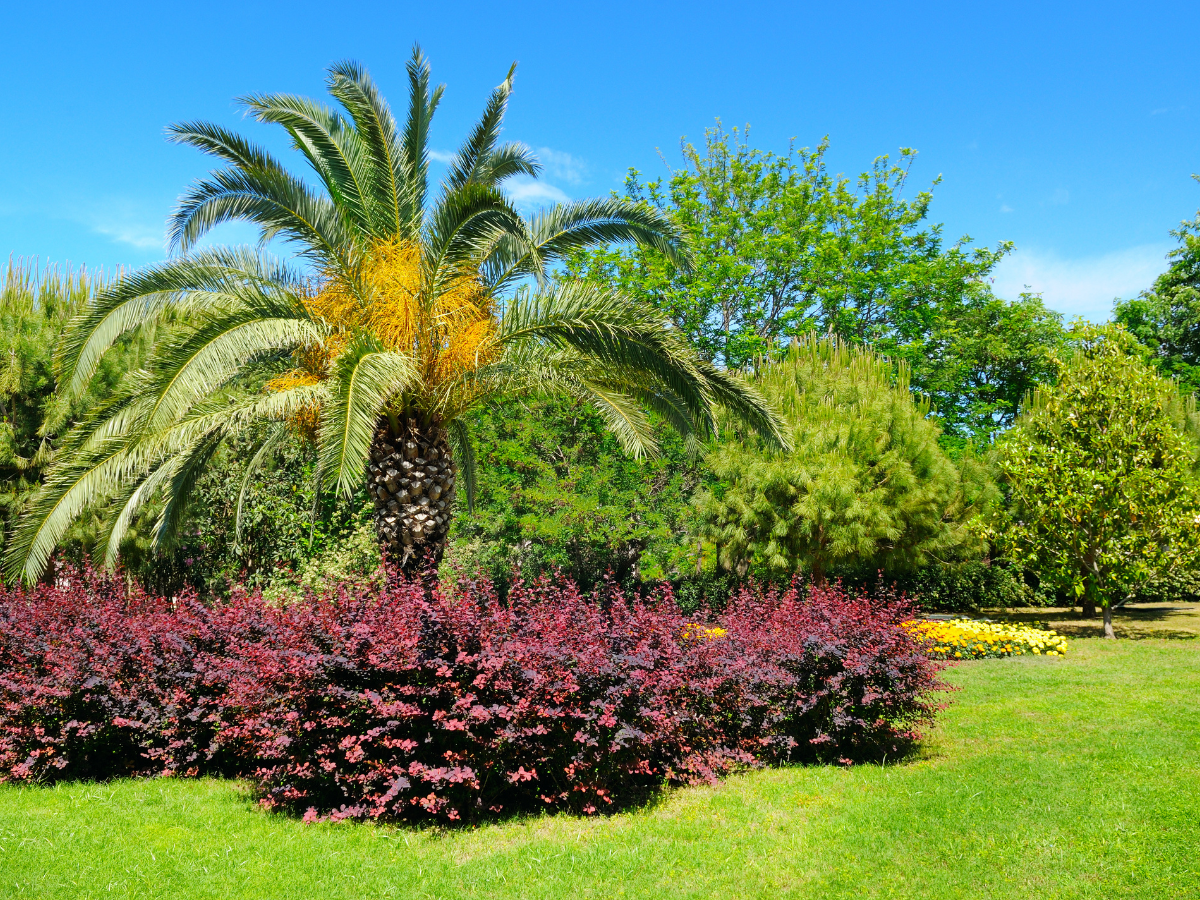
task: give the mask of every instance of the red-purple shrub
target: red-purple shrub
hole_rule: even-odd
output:
[[[265,805],[317,817],[455,820],[531,808],[566,808],[590,813],[634,801],[662,784],[710,780],[738,765],[794,759],[867,759],[903,753],[935,711],[936,669],[900,624],[911,612],[902,602],[847,596],[839,589],[782,592],[745,588],[717,620],[700,628],[681,615],[668,590],[643,599],[611,588],[587,598],[566,582],[517,584],[502,604],[487,583],[467,581],[433,593],[401,581],[378,590],[355,586],[279,608],[245,592],[215,606],[147,597],[107,578],[70,574],[60,585],[0,595],[0,777],[12,779],[219,772],[252,778]]]
[[[0,600],[0,775],[1,779],[41,781],[69,778],[169,773],[191,774],[214,770],[211,741],[215,730],[213,697],[203,702],[194,665],[199,654],[219,647],[220,639],[208,626],[209,611],[190,596],[174,602],[128,589],[121,579],[68,570],[61,572],[53,585],[40,585],[31,590],[4,590]]]

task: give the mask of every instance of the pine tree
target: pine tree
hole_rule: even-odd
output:
[[[744,574],[752,566],[780,575],[806,569],[820,583],[831,569],[868,568],[901,571],[978,549],[965,523],[995,492],[979,466],[961,471],[938,446],[939,426],[928,420],[929,404],[909,391],[907,370],[870,351],[813,336],[794,343],[785,354],[762,364],[752,383],[782,412],[793,449],[775,453],[756,445],[729,439],[708,460],[723,486],[698,498],[699,536],[715,545],[721,564]]]

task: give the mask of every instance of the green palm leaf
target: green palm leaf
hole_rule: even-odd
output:
[[[319,463],[330,486],[346,496],[351,496],[361,480],[377,425],[389,402],[415,378],[416,373],[410,357],[384,350],[376,339],[364,334],[338,360],[333,397],[324,410],[319,432]]]

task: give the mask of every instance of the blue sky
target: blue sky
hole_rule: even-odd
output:
[[[506,136],[538,148],[548,168],[541,184],[513,186],[525,203],[602,194],[618,187],[630,165],[655,177],[677,162],[680,136],[699,140],[717,116],[727,125],[750,124],[753,143],[765,149],[813,145],[829,134],[831,167],[852,175],[902,146],[920,150],[911,184],[919,188],[941,174],[931,213],[951,237],[967,233],[980,243],[1014,240],[1018,251],[997,270],[996,290],[1009,298],[1029,284],[1060,312],[1104,319],[1114,298],[1148,287],[1172,244],[1168,231],[1200,208],[1200,187],[1188,177],[1200,169],[1200,80],[1196,76],[1200,3],[817,4],[793,3],[652,4],[256,3],[244,3],[27,3],[5,9],[5,51],[0,56],[0,249],[21,257],[99,267],[138,266],[163,258],[164,221],[180,191],[210,167],[201,154],[165,143],[162,128],[174,120],[205,118],[245,130],[282,153],[285,145],[270,130],[244,121],[232,98],[253,90],[321,94],[324,66],[348,57],[365,63],[398,109],[404,98],[404,66],[413,40],[420,41],[448,89],[435,126],[434,147],[453,150],[512,60],[520,63]],[[220,238],[245,241],[250,233],[231,225]]]

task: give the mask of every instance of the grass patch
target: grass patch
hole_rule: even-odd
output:
[[[258,811],[237,784],[214,781],[142,781],[0,789],[0,895],[13,898],[96,897],[243,898],[482,897],[789,897],[852,898],[1200,897],[1200,791],[1200,657],[1196,643],[1147,640],[1132,642],[1074,641],[1067,659],[1021,658],[963,663],[948,675],[961,688],[919,756],[899,765],[773,769],[734,777],[715,787],[675,791],[651,807],[609,818],[545,817],[450,832],[352,824],[311,826]]]

